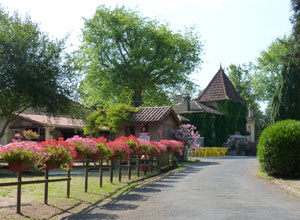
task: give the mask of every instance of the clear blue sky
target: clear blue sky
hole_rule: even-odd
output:
[[[79,37],[83,23],[82,17],[91,18],[97,7],[101,4],[109,6],[123,5],[129,8],[138,10],[145,16],[158,19],[169,23],[174,31],[179,30],[183,30],[185,26],[190,26],[195,25],[197,30],[201,33],[205,51],[202,68],[193,74],[192,77],[203,89],[207,85],[213,76],[217,71],[221,62],[223,67],[227,67],[230,63],[239,64],[246,63],[250,61],[255,62],[261,51],[266,49],[269,44],[278,37],[290,33],[291,27],[289,19],[291,13],[289,0],[0,0],[1,5],[10,11],[18,10],[20,14],[28,13],[34,21],[40,23],[42,30],[48,32],[52,37],[61,38],[70,33],[69,43],[75,45],[68,50],[75,49],[79,42]]]

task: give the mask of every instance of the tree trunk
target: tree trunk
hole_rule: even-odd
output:
[[[0,139],[4,136],[5,132],[6,129],[9,123],[15,119],[14,117],[12,118],[7,118],[5,122],[3,127],[1,128],[0,135]]]
[[[133,102],[134,100],[134,106],[137,107],[141,106],[143,104],[142,95],[142,88],[143,87],[139,86],[135,88],[134,91]]]

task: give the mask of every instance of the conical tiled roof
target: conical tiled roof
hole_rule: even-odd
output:
[[[229,79],[224,72],[221,66],[220,68],[216,74],[206,88],[202,94],[196,101],[201,102],[217,101],[226,100],[240,101],[242,102],[244,101],[235,88]]]

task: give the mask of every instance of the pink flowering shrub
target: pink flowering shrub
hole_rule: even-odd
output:
[[[46,169],[50,169],[54,167],[58,168],[59,167],[63,169],[67,169],[72,167],[74,162],[74,158],[78,155],[77,154],[73,146],[61,138],[58,140],[51,140],[49,139],[43,142],[40,142],[39,145],[42,149],[44,153],[42,159],[42,163],[44,168]]]
[[[184,147],[184,143],[180,141],[172,140],[170,141],[173,142],[174,150],[175,155],[178,156],[183,154]]]
[[[127,137],[123,136],[116,139],[116,141],[121,141],[127,143],[131,150],[131,153],[135,154],[139,152],[140,150],[140,146],[138,138],[134,137],[136,136],[131,135]]]
[[[75,149],[77,153],[82,153],[86,155],[89,155],[96,154],[98,150],[98,147],[96,146],[96,142],[89,138],[86,138],[80,137],[77,135],[75,136],[67,139],[66,142],[72,145]]]
[[[150,150],[151,146],[150,142],[142,139],[138,139],[140,146],[140,150],[139,148],[138,154],[148,154],[149,152],[149,148]]]
[[[115,159],[128,160],[130,156],[130,152],[131,152],[130,148],[127,143],[120,141],[118,141],[114,140],[116,141],[112,141],[108,143],[107,142],[107,147],[111,149],[113,153],[113,154],[110,159],[114,160]]]
[[[44,153],[37,143],[35,142],[26,141],[20,142],[15,141],[2,147],[0,147],[0,158],[8,162],[17,161],[21,161],[31,165],[32,167],[36,168],[38,164],[39,164]]]
[[[17,133],[16,135],[15,133],[15,137],[16,141],[21,142],[22,140],[22,136],[21,135]]]
[[[166,146],[168,152],[174,152],[176,147],[175,146],[173,142],[169,140],[161,140],[160,143]]]
[[[168,151],[166,145],[162,144],[164,143],[158,142],[154,142],[159,149],[161,153],[167,153]]]
[[[103,137],[98,137],[100,138],[95,138],[91,139],[96,143],[97,150],[96,154],[91,155],[91,158],[95,160],[107,159],[111,157],[113,154],[113,150],[108,147],[107,146],[107,139]]]
[[[172,140],[161,140],[160,143],[166,146],[168,152],[173,152],[177,154],[178,155],[182,155],[184,148],[184,143],[180,141]]]
[[[151,156],[159,156],[161,154],[161,150],[158,144],[156,143],[158,142],[149,141],[150,145],[149,144],[149,149],[148,151]]]
[[[196,129],[197,129],[196,127],[190,124],[184,124],[180,126],[180,128],[175,131],[175,137],[179,140],[183,142],[186,148],[188,148],[193,147],[197,145],[197,140],[199,139],[200,135]]]
[[[23,133],[23,137],[24,135],[25,139],[30,141],[31,140],[36,140],[38,139],[40,135],[38,133],[31,130],[24,130]]]

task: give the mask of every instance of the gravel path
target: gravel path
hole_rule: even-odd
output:
[[[146,219],[157,220],[174,219],[233,220],[246,220],[251,219],[256,220],[260,219],[265,220],[279,220],[300,219],[300,201],[292,197],[269,183],[254,176],[255,171],[257,168],[257,162],[256,158],[250,157],[228,157],[224,159],[204,159],[204,162],[195,164],[184,171],[166,177],[142,187],[134,189],[125,195],[121,195],[115,200],[108,204],[101,207],[93,206],[79,214],[67,217],[66,219]]]

